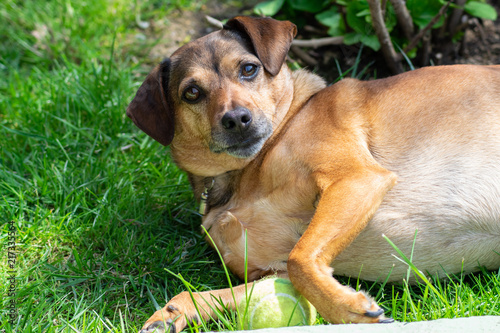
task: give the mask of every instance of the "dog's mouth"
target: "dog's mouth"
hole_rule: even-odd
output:
[[[260,151],[263,146],[265,142],[269,137],[272,131],[268,131],[270,132],[263,136],[253,137],[247,138],[237,143],[228,145],[226,144],[218,144],[213,141],[210,145],[210,150],[213,152],[218,154],[225,153],[231,156],[239,158],[249,158],[254,156]]]

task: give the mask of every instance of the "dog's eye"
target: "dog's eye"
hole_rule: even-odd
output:
[[[191,86],[184,90],[183,94],[183,98],[188,102],[195,102],[201,97],[201,93],[199,89],[197,87]]]
[[[252,64],[246,64],[242,66],[241,73],[242,77],[247,79],[252,78],[255,76],[258,70],[258,68],[256,65]]]

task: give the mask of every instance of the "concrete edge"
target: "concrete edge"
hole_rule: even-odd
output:
[[[397,333],[401,332],[406,333],[449,333],[461,332],[474,333],[487,333],[500,332],[500,316],[481,316],[479,317],[473,317],[449,319],[442,319],[407,323],[403,322],[396,322],[389,324],[357,324],[335,325],[322,325],[294,327],[275,328],[255,330],[256,333],[317,333],[321,332],[334,333]]]

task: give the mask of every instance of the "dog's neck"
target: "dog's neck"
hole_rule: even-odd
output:
[[[323,78],[317,75],[306,70],[301,69],[296,71],[292,72],[292,77],[294,90],[294,94],[292,102],[290,108],[285,117],[283,124],[289,121],[307,102],[314,95],[318,92],[326,87],[326,83]]]
[[[206,177],[189,174],[189,177],[195,198],[200,199],[202,206],[200,212],[201,215],[207,214],[210,209],[222,206],[229,202],[234,192],[234,190],[238,185],[241,175],[246,168],[229,171],[213,177]],[[269,147],[273,145],[279,136],[279,134],[284,127],[307,102],[312,96],[327,86],[325,81],[320,77],[306,70],[299,70],[291,73],[291,78],[293,81],[293,97],[286,114],[282,115],[279,124],[260,152],[255,158],[253,162],[263,157],[267,151]]]

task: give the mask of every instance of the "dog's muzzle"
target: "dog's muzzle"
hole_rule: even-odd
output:
[[[256,117],[247,109],[239,106],[238,108],[228,111],[222,116],[219,126],[212,131],[212,140],[210,144],[211,151],[215,153],[226,153],[232,156],[240,158],[248,158],[257,154],[260,150],[265,142],[272,133],[272,126],[265,116]]]

